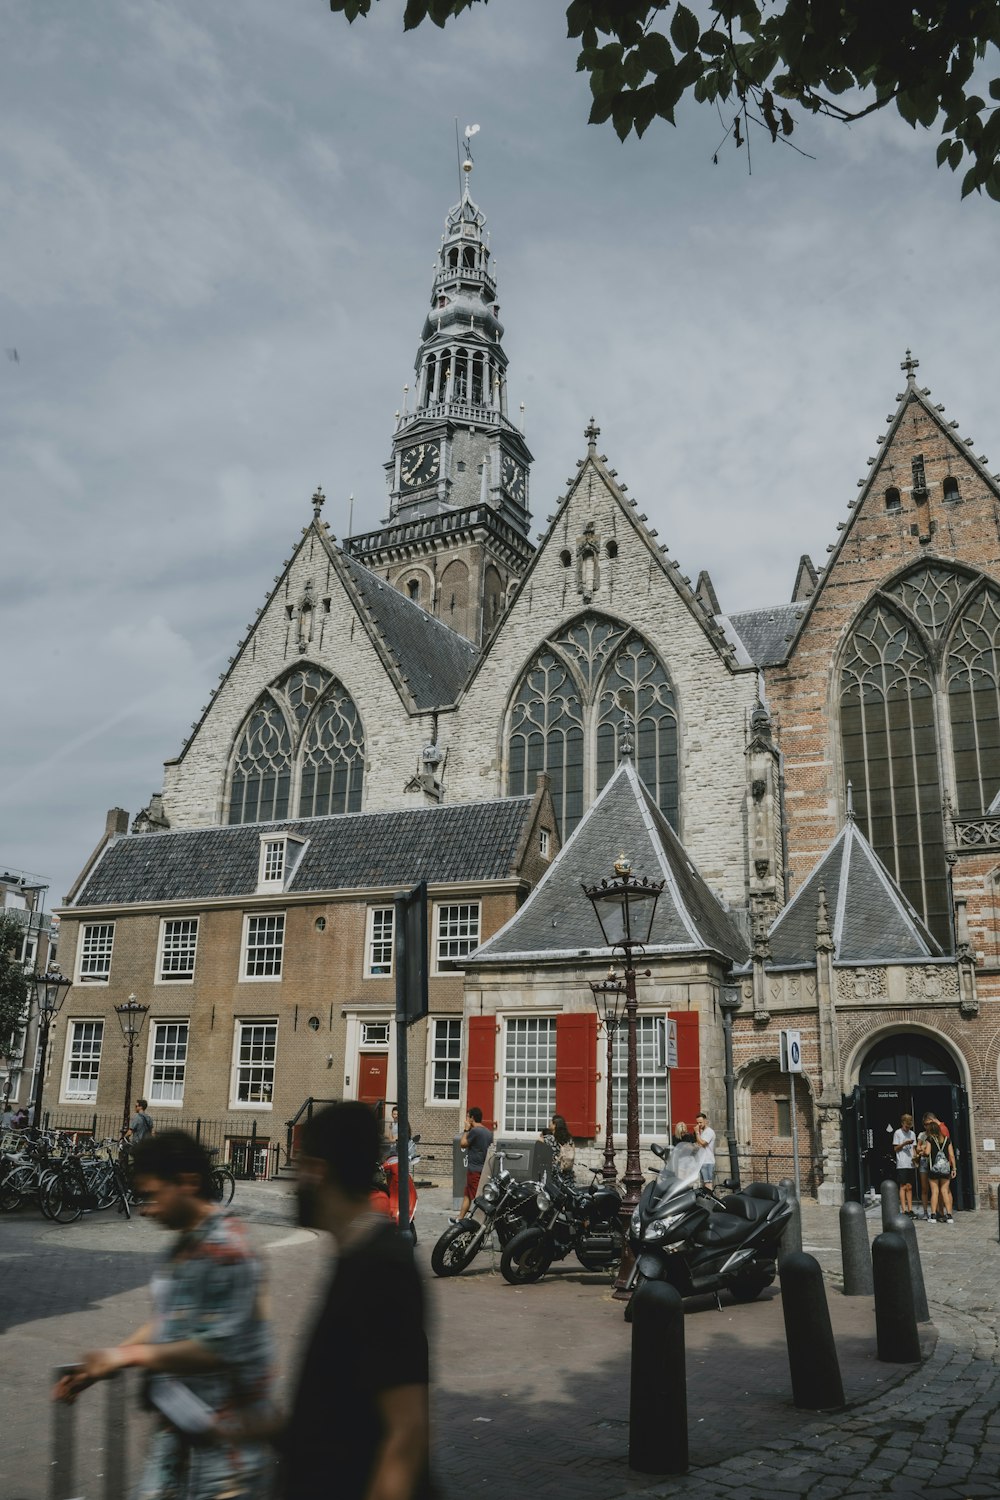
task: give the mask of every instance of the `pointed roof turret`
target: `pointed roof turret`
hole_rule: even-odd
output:
[[[943,953],[858,827],[851,805],[843,828],[813,871],[773,924],[768,935],[771,952],[770,968],[805,967],[814,963],[819,929],[830,932],[834,962],[847,965],[920,962],[942,957]]]
[[[516,915],[465,962],[470,967],[483,963],[531,962],[608,955],[595,913],[580,887],[610,873],[619,850],[626,850],[635,874],[666,882],[657,906],[647,953],[711,952],[741,963],[747,958],[747,944],[735,921],[707,885],[639,777],[631,757],[627,755]]]

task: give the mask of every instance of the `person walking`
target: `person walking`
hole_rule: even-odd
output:
[[[458,1216],[449,1222],[456,1223],[467,1215],[477,1194],[481,1176],[489,1149],[493,1141],[493,1133],[482,1124],[483,1114],[479,1106],[471,1106],[467,1112],[465,1129],[459,1141],[461,1149],[467,1153],[466,1166],[466,1177],[462,1202]]]
[[[148,1104],[146,1099],[140,1098],[135,1101],[134,1108],[135,1112],[130,1122],[126,1135],[126,1139],[133,1148],[138,1146],[141,1142],[154,1133],[155,1124],[152,1118],[147,1114]]]
[[[282,1489],[287,1500],[428,1500],[428,1353],[421,1287],[410,1248],[389,1220],[369,1208],[369,1191],[380,1147],[378,1122],[368,1105],[348,1101],[319,1110],[303,1128],[298,1163],[299,1218],[304,1227],[326,1231],[336,1242],[337,1258],[325,1299],[306,1349],[288,1420],[280,1437]]]
[[[897,1182],[899,1187],[901,1213],[913,1218],[913,1191],[915,1183],[914,1155],[916,1144],[912,1115],[905,1113],[900,1116],[900,1127],[893,1133],[892,1146],[895,1158]]]
[[[263,1436],[274,1423],[273,1395],[274,1358],[261,1263],[249,1243],[244,1225],[212,1202],[211,1162],[199,1143],[182,1131],[166,1131],[141,1142],[134,1151],[135,1186],[143,1215],[176,1234],[151,1281],[155,1315],[120,1345],[86,1352],[78,1371],[62,1377],[52,1395],[70,1403],[86,1388],[130,1366],[146,1373],[148,1402],[158,1418],[136,1494],[143,1500],[265,1500],[275,1462]]]

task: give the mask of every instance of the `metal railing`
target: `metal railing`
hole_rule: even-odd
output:
[[[84,1464],[78,1460],[79,1436],[76,1415],[79,1409],[78,1404],[52,1403],[52,1444],[49,1468],[48,1500],[96,1500],[99,1486],[103,1500],[124,1500],[128,1493],[127,1472],[127,1408],[131,1398],[130,1383],[127,1377],[120,1375],[105,1382],[105,1406],[99,1473],[83,1477]],[[56,1368],[53,1373],[53,1385],[61,1376],[73,1373],[79,1366],[69,1365]]]
[[[219,1159],[230,1164],[239,1179],[252,1180],[273,1177],[280,1168],[283,1149],[279,1122],[254,1116],[233,1115],[222,1119],[176,1116],[172,1111],[157,1114],[155,1105],[148,1110],[158,1130],[176,1129],[188,1132],[208,1150],[218,1153]],[[79,1111],[57,1110],[44,1112],[43,1123],[45,1128],[98,1139],[116,1139],[121,1129],[121,1114],[117,1112],[95,1112],[87,1116]]]

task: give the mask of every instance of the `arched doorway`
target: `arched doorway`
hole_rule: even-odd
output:
[[[845,1103],[845,1144],[848,1196],[857,1197],[870,1188],[877,1191],[882,1180],[893,1175],[892,1134],[904,1112],[912,1115],[919,1133],[923,1114],[931,1110],[949,1129],[955,1146],[958,1169],[955,1198],[957,1208],[966,1209],[974,1206],[967,1095],[957,1063],[945,1046],[930,1036],[914,1032],[897,1032],[883,1037],[872,1046],[861,1062],[858,1085]]]

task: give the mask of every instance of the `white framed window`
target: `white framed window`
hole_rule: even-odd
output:
[[[551,836],[550,830],[542,828],[539,833],[539,851],[542,858],[546,859],[550,858]]]
[[[455,962],[465,957],[480,944],[480,902],[465,903],[443,904],[435,906],[435,970],[440,972],[442,964]]]
[[[364,975],[368,977],[389,977],[393,973],[394,908],[390,907],[368,908]]]
[[[167,1106],[180,1106],[183,1102],[189,1035],[189,1024],[187,1020],[155,1021],[150,1031],[149,1076],[146,1092],[149,1102]]]
[[[428,1103],[453,1104],[459,1103],[462,1048],[462,1017],[457,1017],[431,1018],[430,1026]]]
[[[548,1125],[555,1108],[556,1056],[556,1018],[530,1017],[507,1018],[505,1029],[504,1110],[504,1130],[520,1134],[535,1134]]]
[[[284,879],[285,867],[286,844],[284,839],[278,840],[264,840],[262,844],[260,877],[262,883],[268,884],[280,882]]]
[[[78,964],[78,982],[106,984],[109,980],[115,931],[115,923],[86,924],[82,927]]]
[[[285,913],[269,913],[265,914],[246,914],[244,922],[243,960],[241,967],[241,977],[245,980],[276,980],[281,978],[285,929]]]
[[[668,1072],[662,1062],[663,1030],[666,1019],[663,1015],[640,1015],[637,1019],[637,1045],[639,1124],[640,1136],[662,1139],[670,1134]],[[627,1124],[627,1027],[621,1026],[616,1030],[613,1044],[614,1130],[624,1138]]]
[[[161,920],[156,975],[156,983],[192,983],[194,976],[199,924],[199,918],[165,919]]]
[[[361,1045],[365,1048],[388,1048],[390,1037],[390,1021],[362,1021],[361,1026]]]
[[[63,1098],[68,1101],[96,1101],[103,1039],[104,1022],[100,1020],[74,1020],[69,1023],[66,1069]]]
[[[271,1108],[274,1086],[277,1028],[277,1020],[255,1020],[237,1020],[234,1044],[233,1077],[231,1107],[248,1106]]]

